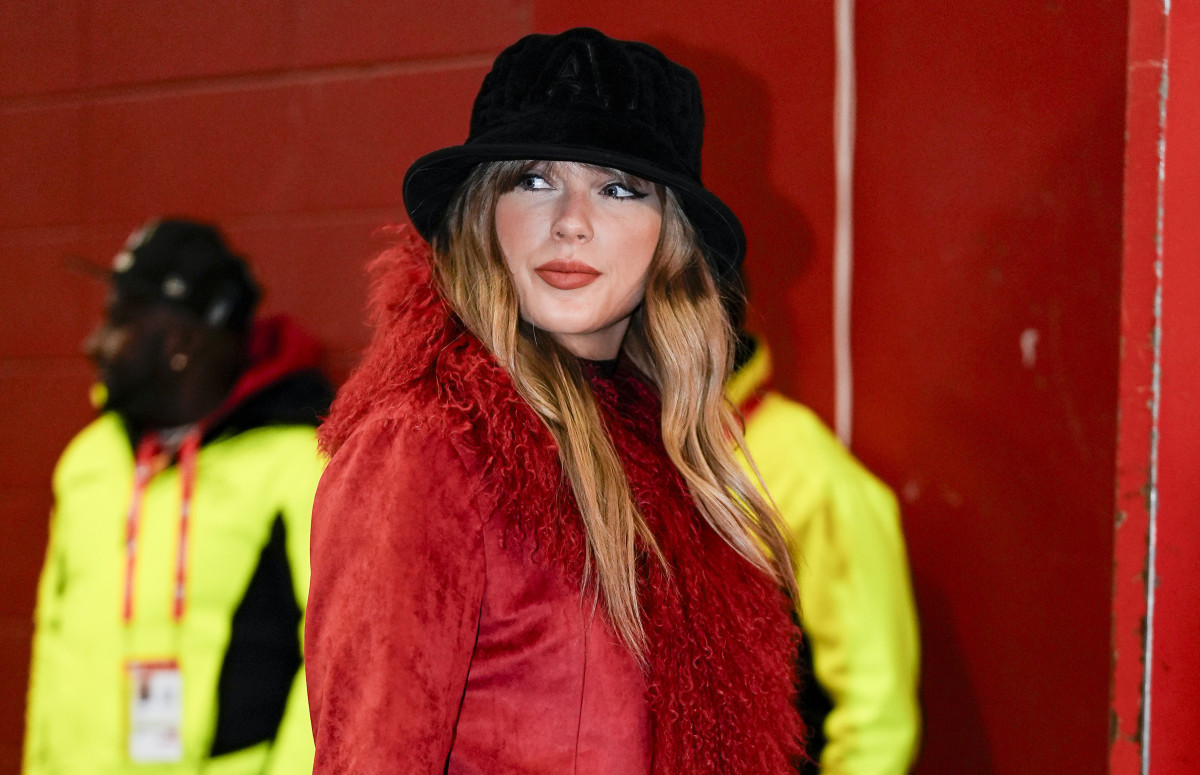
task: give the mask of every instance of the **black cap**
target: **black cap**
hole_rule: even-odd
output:
[[[188,310],[209,326],[245,332],[259,299],[259,290],[244,260],[230,251],[218,230],[210,225],[177,218],[151,220],[130,235],[124,248],[115,256],[111,279],[118,293],[141,295]]]
[[[531,159],[581,162],[618,169],[667,186],[677,194],[689,220],[695,226],[713,273],[724,285],[734,281],[746,250],[744,231],[734,213],[702,184],[700,171],[704,121],[699,83],[693,73],[648,44],[614,39],[592,28],[576,28],[554,36],[537,34],[524,37],[498,55],[474,102],[468,137],[464,144],[435,151],[416,160],[405,174],[403,198],[413,225],[428,241],[439,231],[451,198],[476,164],[490,161]]]

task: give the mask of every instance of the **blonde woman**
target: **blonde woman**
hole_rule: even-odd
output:
[[[362,364],[340,392],[322,434],[331,459],[314,508],[312,582],[306,632],[309,690],[319,773],[566,773],[783,775],[799,763],[802,728],[794,707],[797,633],[791,616],[789,555],[771,508],[742,473],[728,443],[741,433],[723,396],[733,340],[721,297],[734,292],[745,241],[736,217],[699,179],[703,113],[695,76],[646,44],[614,40],[588,28],[553,36],[529,35],[499,55],[475,102],[468,141],[418,159],[404,178],[405,203],[417,232],[376,260],[373,305],[376,334]]]

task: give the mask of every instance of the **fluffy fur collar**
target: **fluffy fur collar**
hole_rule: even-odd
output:
[[[640,593],[648,640],[648,696],[654,748],[654,774],[782,775],[796,771],[802,727],[794,706],[797,634],[783,593],[720,540],[702,521],[680,476],[661,446],[658,399],[643,381],[620,371],[615,378],[591,377],[598,404],[628,475],[632,491],[672,570],[669,576],[656,561],[642,564]],[[541,555],[579,577],[583,567],[584,539],[581,519],[562,477],[553,438],[480,342],[454,318],[431,284],[428,247],[410,234],[402,234],[400,243],[375,261],[371,304],[375,335],[362,364],[340,391],[321,433],[323,447],[332,454],[366,418],[379,416],[431,424],[431,430],[445,434],[467,459],[476,461],[493,518],[537,543]]]
[[[424,398],[452,404],[468,383],[479,402],[497,399],[500,393],[512,392],[511,382],[478,341],[455,318],[435,290],[431,276],[429,248],[411,230],[399,230],[397,244],[377,257],[368,268],[372,278],[369,306],[374,335],[361,363],[338,393],[320,433],[322,448],[331,456],[367,417],[402,417],[413,408],[414,390]]]

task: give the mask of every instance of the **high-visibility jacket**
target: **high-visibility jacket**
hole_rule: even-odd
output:
[[[316,448],[313,422],[328,400],[328,386],[314,374],[296,372],[263,388],[203,443],[196,456],[194,487],[186,530],[181,530],[181,471],[173,462],[147,481],[137,523],[135,553],[127,550],[127,523],[134,486],[135,452],[123,420],[112,412],[101,415],[72,440],[56,466],[49,546],[38,590],[24,760],[26,775],[112,775],[130,773],[231,775],[311,772],[313,752],[302,663],[303,611],[307,596],[309,531],[312,499],[324,463]],[[182,760],[167,764],[138,764],[129,758],[130,662],[174,662],[182,678]],[[174,604],[180,548],[187,561],[179,619]],[[298,410],[312,418],[307,424],[285,416]],[[128,615],[125,602],[128,573],[132,572]]]
[[[833,705],[823,723],[825,744],[819,755],[822,775],[897,775],[908,772],[917,748],[920,724],[917,690],[919,663],[918,628],[897,501],[889,488],[873,476],[849,453],[811,410],[769,389],[771,366],[767,348],[761,344],[730,381],[726,394],[744,415],[746,445],[794,540],[802,625],[810,647],[815,677]]]

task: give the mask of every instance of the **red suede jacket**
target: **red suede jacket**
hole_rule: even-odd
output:
[[[480,343],[457,323],[431,287],[425,247],[414,240],[380,258],[374,299],[377,333],[362,365],[340,393],[322,435],[333,458],[318,491],[313,520],[312,575],[306,631],[307,676],[317,751],[315,773],[452,773],[591,774],[710,773],[782,775],[794,771],[802,729],[793,705],[796,637],[783,593],[707,528],[661,445],[658,398],[638,376],[623,366],[612,379],[592,374],[594,393],[638,502],[672,570],[669,577],[655,561],[642,565],[640,596],[648,639],[648,668],[643,671],[581,588],[585,539],[579,515],[562,475],[552,437]]]

